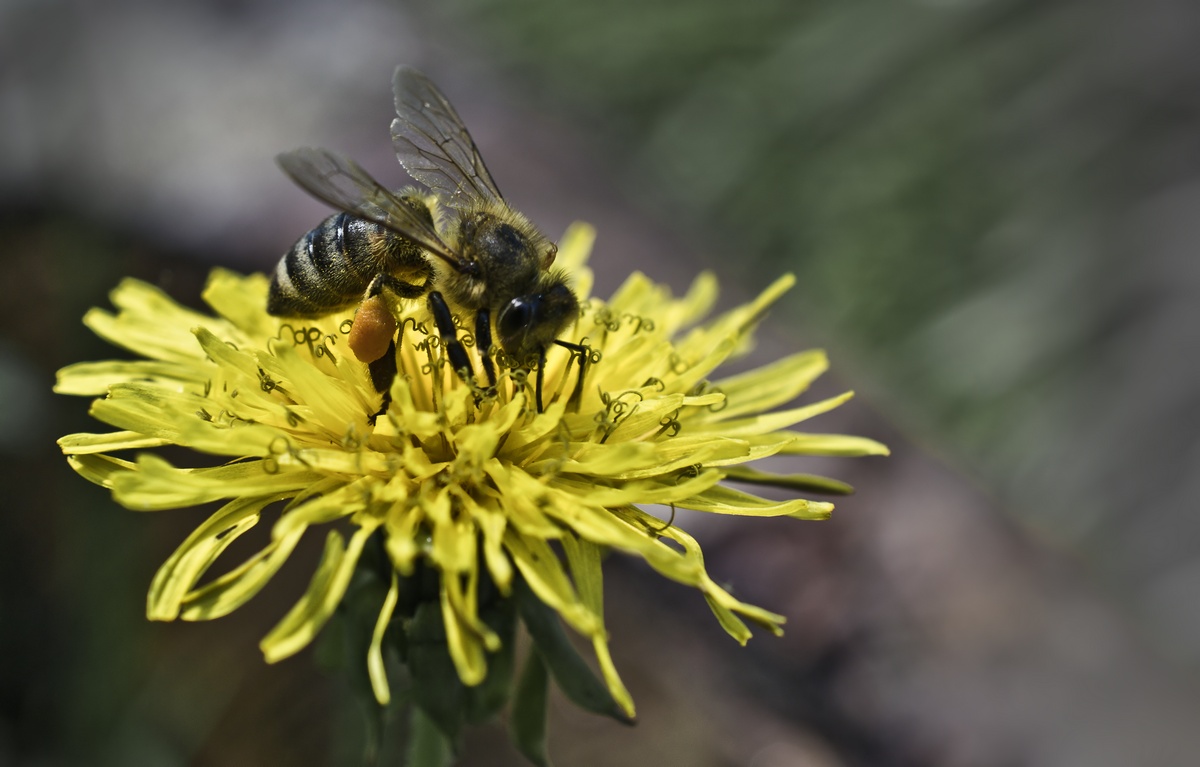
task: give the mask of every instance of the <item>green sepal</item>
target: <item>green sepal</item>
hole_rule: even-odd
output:
[[[544,660],[536,647],[531,647],[514,694],[510,720],[510,730],[513,741],[518,750],[538,767],[551,767],[546,750],[549,676]]]
[[[480,609],[480,619],[502,639],[500,649],[487,655],[487,675],[481,684],[466,689],[466,721],[471,724],[480,724],[492,718],[505,706],[512,694],[515,662],[516,607],[512,599],[502,599],[497,595],[491,602]]]
[[[514,593],[520,616],[556,683],[568,699],[585,710],[610,717],[626,724],[634,723],[617,703],[608,689],[576,651],[553,610],[538,599],[522,580],[514,583]]]
[[[346,594],[343,598],[336,615],[342,633],[344,654],[343,671],[352,696],[360,705],[365,717],[366,731],[366,753],[369,764],[382,749],[386,718],[386,708],[378,703],[366,660],[371,647],[376,620],[388,593],[388,584],[381,582],[371,567],[360,561]]]
[[[339,608],[314,643],[314,661],[319,668],[332,676],[340,677],[344,683],[362,724],[362,744],[365,764],[374,764],[382,748],[386,717],[386,709],[378,705],[372,694],[370,683],[362,669],[363,654],[360,637],[361,629],[355,625],[356,619]]]
[[[335,614],[326,629],[318,635],[313,644],[313,660],[317,668],[324,672],[333,675],[340,674],[347,669],[347,659],[351,653],[347,648],[349,644],[344,625],[344,618],[339,614]]]
[[[406,762],[406,767],[448,767],[453,763],[454,751],[453,743],[433,720],[419,707],[415,706],[412,710]]]
[[[412,679],[412,700],[415,706],[420,708],[451,744],[457,743],[464,720],[466,687],[461,680],[449,652],[442,611],[439,602],[427,601],[418,605],[406,631],[407,647],[407,663]]]
[[[803,492],[814,492],[826,494],[847,495],[854,493],[852,485],[834,479],[812,474],[794,474],[780,475],[740,466],[725,469],[726,479],[737,482],[759,485],[764,485]]]

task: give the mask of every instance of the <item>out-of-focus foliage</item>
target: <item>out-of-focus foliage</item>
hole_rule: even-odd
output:
[[[449,5],[515,67],[543,81],[619,138],[630,188],[651,190],[649,203],[718,230],[757,271],[797,270],[801,294],[796,315],[857,352],[860,369],[882,383],[875,394],[892,414],[999,489],[1011,509],[1059,541],[1083,552],[1132,594],[1165,645],[1192,660],[1200,643],[1200,609],[1182,599],[1197,579],[1200,487],[1195,483],[1200,367],[1194,354],[1200,299],[1196,257],[1198,77],[1194,40],[1200,13],[1184,0],[1148,3],[993,0],[989,2],[729,2],[564,4],[545,0],[457,0]]]
[[[1199,238],[1197,14],[1195,0],[993,0],[611,3],[455,0],[440,4],[256,0],[231,3],[59,0],[0,4],[0,197],[5,245],[0,310],[0,477],[6,490],[0,562],[0,764],[351,764],[361,753],[362,712],[308,657],[266,667],[255,645],[308,583],[304,565],[249,612],[199,626],[144,622],[145,583],[203,515],[131,515],[70,473],[52,439],[86,426],[85,405],[48,394],[56,367],[107,353],[78,322],[123,275],[139,276],[193,303],[211,264],[267,270],[296,237],[329,213],[278,173],[271,156],[302,144],[345,150],[386,182],[403,183],[388,142],[390,68],[408,62],[435,76],[463,113],[505,193],[549,232],[578,217],[599,224],[598,284],[640,268],[681,288],[705,265],[755,291],[786,267],[802,277],[790,308],[802,342],[820,332],[839,372],[905,428],[894,434],[857,399],[845,428],[885,438],[896,452],[851,478],[860,491],[825,525],[705,530],[706,563],[744,595],[789,616],[786,635],[732,647],[704,607],[614,556],[605,563],[615,660],[627,673],[643,724],[627,730],[553,704],[551,755],[562,764],[1100,765],[1171,764],[1200,749],[1196,679],[1148,652],[1141,630],[1149,625],[1186,660],[1200,645],[1195,593],[1196,423]],[[1154,623],[1129,618],[1070,565],[1077,550],[1107,567]],[[522,764],[501,729],[467,743],[463,764]],[[1049,552],[998,516],[983,496],[993,491],[1065,548]],[[907,441],[912,436],[981,477],[976,488]],[[578,141],[560,106],[569,103],[581,125],[610,144]],[[787,327],[782,306],[763,324],[764,338]],[[638,197],[660,215],[634,216],[627,201]],[[666,234],[672,227],[695,233],[690,245]]]

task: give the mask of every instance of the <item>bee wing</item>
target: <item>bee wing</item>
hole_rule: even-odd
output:
[[[412,177],[432,190],[445,205],[460,209],[479,199],[503,201],[502,196],[490,175],[475,144],[457,113],[446,98],[426,76],[412,68],[398,67],[393,78],[393,87],[397,117],[392,124],[393,144],[400,163]]]
[[[338,209],[379,224],[415,242],[428,251],[458,266],[460,261],[442,239],[433,225],[419,216],[402,198],[385,188],[353,160],[325,149],[303,148],[277,155],[276,160],[286,174],[301,187],[317,198]]]

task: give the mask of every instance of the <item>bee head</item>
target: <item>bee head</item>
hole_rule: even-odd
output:
[[[542,352],[550,345],[577,314],[579,305],[575,296],[565,283],[558,279],[539,293],[515,297],[500,309],[497,319],[497,334],[501,346],[507,354],[523,363]]]

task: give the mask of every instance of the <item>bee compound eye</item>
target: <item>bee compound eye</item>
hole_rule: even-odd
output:
[[[534,309],[532,303],[528,299],[520,297],[512,300],[502,310],[498,319],[498,330],[502,338],[511,338],[526,329],[532,322]]]

